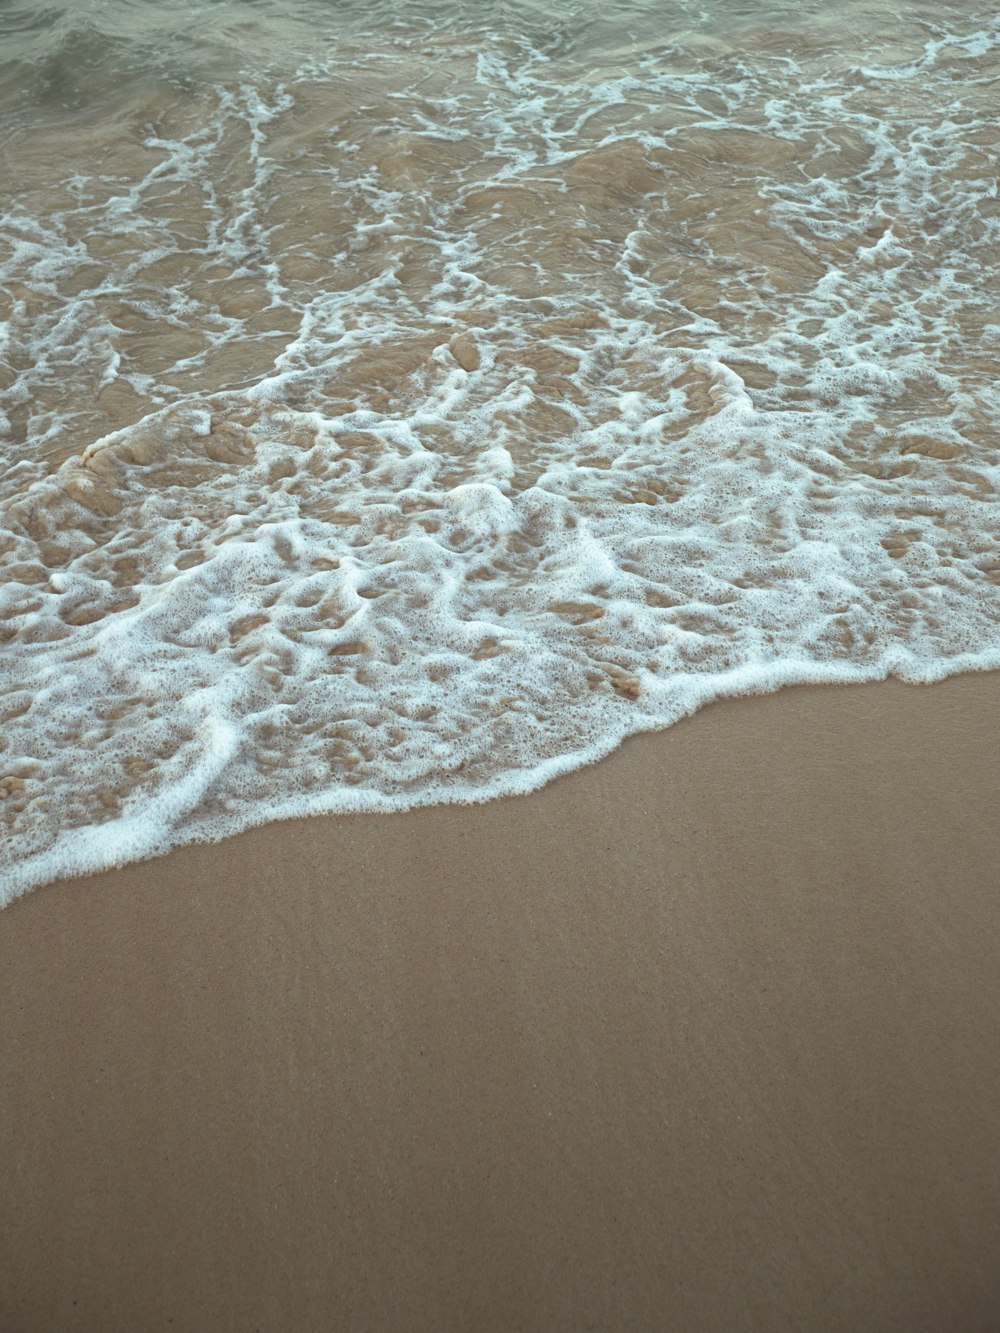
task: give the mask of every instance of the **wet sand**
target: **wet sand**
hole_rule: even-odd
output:
[[[1000,1320],[1000,826],[997,819],[999,674],[961,677],[937,686],[806,689],[716,705],[532,796],[479,807],[286,823],[123,871],[39,890],[0,915],[0,1235],[0,1325],[6,1330],[701,1330],[988,1330]]]

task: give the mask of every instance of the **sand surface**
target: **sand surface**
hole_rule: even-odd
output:
[[[962,677],[937,686],[806,689],[716,705],[532,796],[478,807],[288,823],[100,877],[42,889],[0,914],[0,1326],[5,1330],[580,1330],[986,1330],[1000,1327],[1000,753],[995,740],[1000,674]]]

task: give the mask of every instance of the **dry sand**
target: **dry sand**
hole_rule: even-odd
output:
[[[480,807],[287,823],[112,874],[40,890],[0,915],[1,1326],[8,1333],[42,1330],[726,1330],[994,1330],[1000,1327],[1000,756],[995,737],[1000,675],[963,677],[931,688],[804,689],[717,705],[533,796]]]

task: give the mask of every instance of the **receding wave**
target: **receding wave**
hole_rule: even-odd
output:
[[[960,670],[1000,666],[1000,558],[996,271],[1000,243],[994,95],[1000,28],[984,11],[911,7],[889,35],[882,16],[859,6],[774,22],[762,11],[714,23],[697,8],[634,4],[571,13],[353,6],[306,43],[310,7],[207,6],[197,60],[175,30],[167,73],[146,80],[143,27],[168,20],[134,3],[121,96],[95,92],[86,121],[70,111],[94,80],[84,60],[64,101],[36,81],[45,25],[22,23],[25,50],[0,76],[36,90],[0,148],[8,199],[0,229],[0,505],[0,808],[7,897],[57,876],[105,867],[298,812],[401,809],[526,791],[714,698],[809,681],[934,680]],[[97,8],[106,27],[123,9]]]

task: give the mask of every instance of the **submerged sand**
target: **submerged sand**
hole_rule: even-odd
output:
[[[0,915],[0,1235],[0,1326],[7,1330],[652,1329],[988,1330],[1000,1311],[1000,824],[995,817],[1000,761],[994,737],[1000,674],[964,676],[935,686],[804,689],[717,705],[526,798],[378,817],[350,816],[281,824],[114,873],[39,890]]]

